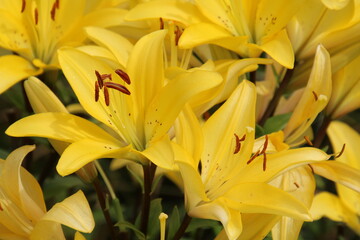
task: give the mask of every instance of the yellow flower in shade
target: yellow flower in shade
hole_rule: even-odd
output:
[[[194,4],[182,1],[166,1],[160,0],[138,5],[127,15],[126,19],[141,19],[147,17],[161,17],[177,21],[187,26],[184,31],[179,41],[179,46],[185,48],[191,48],[203,44],[214,44],[231,50],[239,54],[243,57],[259,57],[262,52],[265,52],[279,63],[288,68],[292,68],[294,63],[294,55],[291,44],[285,29],[286,25],[304,2],[300,0],[284,1],[271,1],[267,0],[245,1],[229,0],[231,1],[211,0],[196,0]],[[175,16],[170,16],[172,11],[176,12]],[[149,11],[152,8],[157,10]]]
[[[360,63],[360,56],[350,62],[344,67],[332,75],[333,81],[333,88],[332,95],[330,99],[329,103],[326,108],[326,114],[333,119],[338,118],[350,112],[355,110],[360,107],[360,103],[358,100],[360,97],[360,71],[359,67]]]
[[[186,208],[190,216],[221,221],[229,239],[237,239],[242,232],[242,214],[259,213],[290,216],[304,220],[310,220],[306,207],[299,201],[285,192],[266,184],[285,170],[313,162],[325,160],[329,157],[322,151],[312,148],[306,148],[280,151],[285,146],[272,144],[277,142],[276,137],[268,136],[257,141],[262,143],[254,144],[255,124],[255,104],[256,92],[254,84],[244,80],[237,88],[223,106],[219,109],[200,127],[199,123],[190,108],[185,109],[179,118],[180,123],[176,133],[177,144],[173,144],[175,160],[180,170],[184,183],[185,198]],[[244,215],[247,223],[257,217]],[[279,152],[274,152],[275,146],[280,146]],[[258,148],[254,154],[252,148]],[[260,224],[266,225],[265,221]],[[201,169],[199,173],[199,162]]]
[[[163,163],[162,158],[172,161],[167,132],[186,102],[198,93],[215,87],[221,83],[221,76],[214,72],[201,69],[191,69],[168,79],[164,77],[163,56],[163,39],[167,32],[163,30],[149,34],[139,40],[132,50],[126,65],[126,70],[115,69],[103,61],[75,49],[69,48],[64,49],[59,52],[59,59],[64,73],[71,85],[84,109],[91,115],[111,129],[112,134],[110,134],[92,122],[67,113],[41,113],[23,119],[8,128],[7,134],[14,136],[39,136],[62,141],[72,143],[63,153],[57,166],[58,172],[62,175],[70,174],[92,161],[101,158],[123,158],[135,161],[142,164],[148,164],[147,158],[157,164]],[[123,47],[117,44],[110,51],[115,56],[122,55]],[[109,38],[102,41],[107,45]],[[118,62],[116,66],[121,67]]]
[[[91,232],[95,226],[90,206],[81,190],[61,202],[56,204],[48,211],[46,209],[42,191],[36,180],[31,174],[21,167],[21,163],[26,155],[36,147],[32,146],[23,146],[14,151],[8,156],[6,160],[0,160],[0,239],[31,239],[35,240],[40,239],[48,240],[59,239],[65,239],[61,226],[62,224],[82,232]]]
[[[19,1],[5,0],[0,2],[0,47],[7,49],[16,54],[10,55],[5,55],[0,57],[0,94],[13,85],[21,80],[33,75],[39,75],[45,70],[55,69],[59,68],[56,52],[60,47],[68,45],[79,45],[85,38],[82,27],[92,25],[106,27],[121,24],[124,12],[119,9],[111,8],[112,3],[100,0],[92,3],[85,0],[69,1],[71,0],[25,0]]]
[[[358,156],[358,149],[360,141],[360,135],[354,129],[342,122],[335,121],[331,122],[327,132],[334,150],[334,152],[340,152],[345,143],[345,148],[340,156],[336,158],[335,162],[341,166],[340,163],[354,168],[352,173],[348,172],[346,178],[348,178],[352,181],[346,181],[343,176],[338,178],[336,186],[338,196],[330,193],[324,192],[317,195],[315,197],[311,212],[315,219],[318,219],[325,216],[335,221],[344,222],[360,236],[360,175],[360,160]]]

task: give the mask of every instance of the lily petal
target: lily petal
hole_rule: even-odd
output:
[[[208,203],[202,204],[194,208],[189,211],[189,215],[196,217],[221,221],[222,225],[223,225],[227,235],[229,239],[235,239],[241,234],[242,230],[242,224],[240,211],[235,210],[228,207],[224,200],[225,199],[218,199]]]
[[[30,76],[39,74],[43,71],[34,67],[30,62],[23,58],[19,56],[13,55],[0,56],[0,79],[1,77],[0,86],[0,94],[2,93],[15,84],[20,81]]]
[[[101,128],[95,124],[83,118],[67,113],[40,113],[23,118],[13,124],[5,131],[7,135],[19,137],[25,136],[44,137],[72,143],[79,140],[88,138],[101,141],[103,140],[115,142],[120,142],[106,132]]]
[[[99,45],[108,48],[114,55],[120,64],[124,67],[128,64],[127,63],[131,50],[132,52],[133,45],[124,37],[111,31],[102,28],[94,27],[87,27],[85,30],[90,39]]]
[[[173,124],[176,118],[184,106],[186,102],[194,96],[204,91],[218,86],[222,80],[221,76],[215,72],[198,69],[178,74],[177,77],[169,82],[166,86],[162,88],[158,94],[150,104],[145,116],[145,123],[147,124],[145,128],[146,140],[149,141],[157,138],[166,133]]]
[[[303,220],[312,220],[308,213],[308,208],[300,201],[291,195],[279,189],[265,183],[256,183],[246,182],[248,183],[239,184],[235,186],[223,196],[226,198],[228,206],[241,212],[248,213],[263,213],[279,215],[283,215]]]
[[[95,225],[92,213],[88,202],[83,192],[81,190],[67,198],[63,201],[54,205],[44,216],[40,221],[53,221],[77,230],[82,232],[86,232],[88,233],[92,231]]]
[[[58,164],[56,168],[59,174],[63,176],[73,173],[81,168],[87,164],[97,159],[104,158],[120,158],[131,150],[131,147],[129,146],[124,147],[121,143],[112,141],[108,141],[105,139],[93,140],[95,139],[84,139],[79,141],[72,143],[69,147],[65,149],[59,160]]]

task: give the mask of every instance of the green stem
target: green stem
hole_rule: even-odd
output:
[[[287,69],[287,70],[283,79],[280,84],[280,85],[276,90],[273,97],[268,106],[260,121],[259,120],[259,125],[263,126],[268,118],[272,116],[279,102],[282,95],[285,91],[289,83],[294,71],[295,67],[292,69]]]
[[[146,236],[147,235],[148,221],[150,212],[151,194],[152,184],[154,177],[156,168],[156,164],[149,163],[149,165],[147,165],[143,166],[144,180],[144,188],[143,201],[143,205],[141,219],[141,224],[140,229],[145,235]]]
[[[116,240],[117,239],[115,229],[110,216],[109,210],[106,206],[106,203],[104,193],[98,178],[96,178],[93,182],[94,187],[96,191],[101,208],[106,221],[107,225],[109,229],[111,238],[112,240]]]
[[[98,161],[95,161],[95,165],[103,180],[108,190],[115,208],[115,211],[119,222],[123,222],[124,220],[123,212],[122,209],[120,201],[117,197],[110,181],[106,174],[101,166]],[[122,232],[126,230],[124,227],[120,227],[120,231],[122,231]]]
[[[184,234],[192,219],[187,213],[184,217],[184,218],[181,225],[180,226],[173,239],[175,240],[179,240]]]

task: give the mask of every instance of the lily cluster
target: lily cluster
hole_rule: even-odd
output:
[[[327,238],[329,234],[356,239],[360,234],[360,159],[357,153],[360,137],[357,131],[360,87],[360,1],[356,0],[149,0],[95,0],[91,1],[79,0],[0,0],[0,73],[1,123],[4,127],[0,149],[0,177],[0,239],[68,239],[75,235],[75,239],[231,239],[297,239],[307,233],[313,238]],[[309,233],[306,222],[322,228],[318,221],[323,216],[335,221],[340,231]]]

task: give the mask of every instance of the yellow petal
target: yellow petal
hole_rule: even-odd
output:
[[[15,203],[19,207],[20,207],[27,218],[35,222],[39,220],[43,215],[46,210],[45,204],[42,191],[39,185],[34,177],[21,167],[22,162],[27,154],[35,149],[35,146],[26,145],[17,149],[10,154],[7,158],[3,166],[1,174],[1,183],[2,187],[9,196]]]
[[[67,113],[51,113],[42,113],[29,116],[22,119],[14,123],[7,129],[6,134],[17,137],[24,136],[46,137],[47,138],[54,139],[66,142],[72,142],[87,138],[100,140],[104,139],[107,141],[119,142],[117,140],[105,131],[95,124],[83,118]]]
[[[74,240],[86,240],[86,239],[81,233],[77,231],[75,234]]]
[[[330,57],[328,53],[325,48],[319,45],[317,49],[317,54],[316,54],[314,63],[308,83],[301,98],[290,119],[287,125],[284,130],[285,135],[289,144],[290,144],[302,135],[312,123],[315,119],[319,112],[323,110],[331,96],[332,85],[331,80],[331,74]]]
[[[161,90],[149,105],[145,117],[145,133],[147,142],[157,138],[166,133],[173,124],[176,118],[184,106],[186,102],[190,100],[194,96],[202,92],[215,87],[221,83],[222,79],[218,73],[199,69],[194,69],[179,75],[174,79],[173,79],[164,87]]]
[[[322,0],[322,3],[328,8],[333,10],[337,10],[341,9],[349,3],[349,0]]]
[[[67,113],[67,109],[65,107],[61,102],[49,88],[42,82],[38,78],[34,77],[30,77],[29,79],[24,82],[24,87],[28,98],[32,108],[35,113],[48,112],[62,112]],[[60,155],[69,144],[61,141],[49,140],[51,144]]]
[[[157,1],[151,1],[136,5],[133,9],[130,10],[125,19],[131,21],[137,20],[154,19],[160,19],[160,17],[164,19],[173,20],[181,23],[187,26],[187,25],[191,24],[205,21],[205,19],[196,6],[192,3],[186,1],[166,0],[159,0]]]
[[[197,166],[201,156],[203,148],[203,135],[201,129],[200,124],[197,118],[192,110],[189,105],[185,105],[184,109],[179,115],[175,123],[175,130],[176,142],[181,146],[192,156],[195,161],[194,163],[194,167]]]
[[[95,139],[84,139],[79,141],[72,143],[69,147],[65,149],[59,160],[58,164],[56,168],[59,174],[63,176],[73,173],[81,168],[87,164],[97,159],[104,158],[120,158],[124,155],[129,152],[131,148],[130,146],[124,147],[119,142],[109,141],[105,139],[93,140]]]
[[[186,49],[195,47],[200,45],[209,43],[218,45],[236,52],[239,53],[243,53],[242,45],[247,42],[248,36],[234,36],[223,28],[217,25],[203,22],[203,23],[194,24],[185,29],[179,41],[179,46]]]
[[[82,232],[86,232],[88,233],[92,231],[95,225],[92,213],[88,202],[85,196],[81,190],[67,198],[63,201],[54,205],[45,215],[42,219],[42,221],[51,221],[59,223]]]
[[[237,88],[223,106],[219,109],[208,119],[203,128],[205,142],[203,154],[201,158],[202,168],[202,176],[207,185],[212,186],[211,182],[215,182],[219,184],[235,176],[239,176],[238,171],[245,165],[247,160],[250,156],[253,148],[255,121],[255,106],[256,90],[253,84],[245,80]],[[236,134],[240,140],[245,134],[245,139],[241,143],[240,149],[236,149]],[[221,194],[217,189],[215,194]]]
[[[197,168],[195,168],[190,164],[192,161],[190,156],[182,149],[178,145],[178,152],[182,152],[182,156],[178,155],[175,157],[180,157],[180,159],[176,158],[176,162],[179,167],[182,177],[184,184],[184,190],[186,198],[185,197],[186,204],[186,208],[188,211],[191,210],[197,206],[199,202],[207,201],[208,199],[205,193],[205,189],[201,179],[200,175],[197,170]]]
[[[212,201],[208,203],[204,203],[197,206],[189,211],[188,214],[191,216],[200,218],[217,220],[221,222],[224,228],[229,239],[236,239],[240,235],[242,231],[242,227],[241,216],[240,211],[235,210],[228,207],[223,198],[218,200]]]
[[[172,170],[175,168],[174,163],[174,156],[173,154],[171,142],[168,136],[169,135],[164,135],[162,138],[156,141],[150,143],[143,152],[139,153],[143,155],[158,166],[165,169]]]
[[[358,234],[360,234],[360,223],[357,215],[346,207],[341,201],[338,197],[330,193],[324,192],[316,195],[313,202],[310,212],[314,219],[319,219],[324,216],[329,218],[334,221],[344,222],[350,227]]]
[[[127,60],[128,62],[129,55],[132,50],[133,46],[127,39],[120,35],[108,30],[100,28],[94,27],[87,27],[85,30],[90,39],[99,45],[108,48],[116,58],[120,64],[124,67],[127,65]]]
[[[310,167],[306,166],[301,167],[287,171],[272,181],[272,185],[274,185],[287,192],[293,196],[300,201],[304,203],[306,207],[310,208],[313,200],[316,185],[313,173]],[[280,220],[272,230],[272,236],[274,240],[279,239],[298,239],[301,228],[303,224],[302,220],[295,219],[288,217],[282,217]]]
[[[320,150],[315,148],[299,148],[297,149],[292,149],[271,154],[267,154],[267,166],[265,171],[263,171],[263,157],[262,155],[256,158],[239,172],[239,176],[242,176],[238,178],[237,177],[237,181],[246,182],[244,181],[255,182],[266,182],[271,180],[278,175],[287,170],[300,166],[312,163],[323,161],[328,159],[329,157],[327,154]]]
[[[31,234],[29,238],[31,240],[43,239],[46,240],[65,240],[65,237],[62,228],[60,224],[56,222],[45,221],[41,221],[36,224],[36,225]]]
[[[35,68],[30,62],[23,58],[19,56],[13,55],[7,55],[5,56],[1,56],[0,59],[0,79],[1,77],[0,86],[0,94],[2,93],[15,84],[20,81],[30,76],[39,74],[43,71]]]
[[[282,30],[275,35],[268,39],[264,39],[259,47],[261,49],[265,52],[272,58],[280,64],[285,67],[291,69],[294,67],[294,59],[295,61],[294,52],[291,43],[286,32],[286,30]],[[275,5],[277,4],[272,4]]]
[[[311,219],[308,213],[308,208],[300,201],[288,193],[284,191],[277,188],[271,186],[265,183],[258,183],[246,182],[235,186],[224,195],[224,197],[227,201],[228,206],[231,206],[231,208],[239,210],[240,212],[249,213],[262,213],[279,215],[283,215],[291,217],[302,220],[311,220]]]

